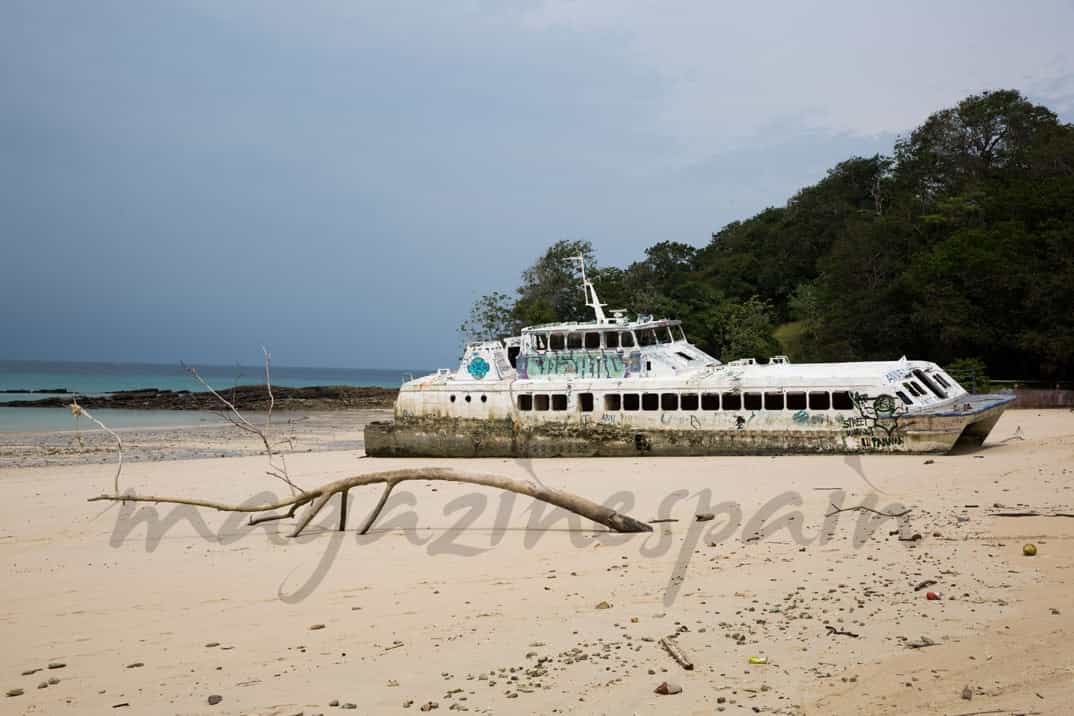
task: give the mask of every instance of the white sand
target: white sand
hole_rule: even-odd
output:
[[[602,502],[624,490],[635,518],[676,517],[651,535],[611,536],[589,524],[573,531],[565,518],[537,530],[532,501],[461,485],[413,483],[400,487],[376,534],[360,539],[353,530],[377,496],[375,490],[351,492],[351,532],[333,533],[337,507],[300,541],[282,537],[290,522],[252,528],[225,514],[159,506],[165,526],[127,525],[115,533],[120,508],[84,500],[111,488],[111,464],[0,469],[0,552],[5,562],[0,690],[23,688],[21,696],[0,698],[0,714],[309,714],[341,712],[328,702],[355,703],[358,713],[412,713],[428,702],[485,713],[717,713],[852,714],[963,713],[1000,709],[1069,714],[1074,703],[1074,518],[991,518],[994,504],[1074,512],[1074,412],[1010,411],[984,448],[973,454],[927,458],[921,456],[510,460],[359,460],[356,450],[299,454],[288,459],[294,475],[306,487],[357,472],[432,464],[543,480]],[[282,486],[264,475],[264,457],[131,463],[122,484],[143,493],[187,495],[241,501]],[[841,488],[848,507],[876,494],[876,506],[913,505],[907,535],[921,533],[920,542],[899,542],[894,521],[883,521],[861,547],[852,544],[861,513],[841,514],[828,541],[816,540],[834,491],[816,488]],[[683,671],[657,642],[680,629],[679,643],[697,667]],[[759,508],[774,505],[775,533],[750,542]],[[727,501],[740,507],[744,523],[713,546],[714,533],[729,533]],[[718,520],[691,523],[706,489]],[[944,599],[930,602],[915,585],[932,578]],[[683,686],[681,694],[660,697],[652,691],[664,679]],[[923,635],[940,644],[915,651],[902,645]],[[1021,556],[1026,541],[1039,545],[1038,557]],[[750,655],[768,656],[768,666],[749,666]],[[825,623],[860,636],[829,635]],[[1026,439],[1001,442],[1021,425]],[[53,675],[61,681],[40,691],[36,686]]]

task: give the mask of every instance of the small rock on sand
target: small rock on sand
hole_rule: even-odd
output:
[[[594,607],[597,609],[608,609],[612,606],[609,602],[605,601],[601,601]]]
[[[682,687],[678,684],[667,682],[663,682],[657,686],[654,692],[661,695],[670,695],[682,693]]]
[[[52,662],[47,665],[47,669],[58,669],[63,668],[67,665],[63,662]]]
[[[963,699],[967,700],[971,700],[973,697],[973,691],[971,687],[967,685],[962,691],[961,695]]]
[[[222,696],[213,694],[208,697],[208,701],[209,705],[215,705],[219,704],[223,700]]]
[[[22,695],[24,692],[24,690],[20,688],[15,688],[7,691],[6,694],[7,697],[16,697]]]
[[[314,624],[309,627],[309,630],[320,630],[325,628],[325,624]]]

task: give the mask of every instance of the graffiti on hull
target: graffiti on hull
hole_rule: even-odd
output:
[[[893,396],[887,395],[870,396],[860,393],[851,396],[859,415],[842,419],[842,429],[845,436],[857,438],[861,447],[865,449],[888,449],[903,446],[905,439],[905,427],[900,424],[900,419],[908,413],[905,407],[898,404]]]
[[[519,377],[523,379],[530,379],[548,376],[557,376],[587,378],[627,378],[633,373],[640,373],[641,352],[624,353],[605,351],[588,351],[580,350],[535,355],[519,356],[517,366]]]

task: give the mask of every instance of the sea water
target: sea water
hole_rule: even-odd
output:
[[[204,390],[181,365],[151,364],[26,361],[0,361],[0,391],[19,391],[65,389],[73,394],[104,395],[118,391],[151,388],[163,390]],[[295,387],[332,385],[398,387],[403,381],[433,371],[358,369],[273,366],[271,372],[272,385]],[[200,425],[218,419],[210,413],[193,411],[139,410],[101,410],[93,413],[113,428]],[[29,432],[76,429],[75,421],[67,408],[7,408],[0,406],[0,432]],[[263,384],[265,380],[264,366],[230,366],[196,365],[198,373],[215,389],[224,390],[235,385]],[[31,400],[53,397],[45,394],[20,392],[16,393],[0,393],[0,401]],[[82,429],[89,427],[84,419]]]

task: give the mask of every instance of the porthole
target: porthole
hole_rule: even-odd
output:
[[[487,397],[486,395],[482,395],[481,397],[481,401],[482,403],[486,403],[487,401]]]
[[[465,401],[468,403],[471,402],[472,399],[470,395],[468,393],[465,397]]]
[[[454,403],[456,401],[456,397],[453,393],[451,396],[450,394],[450,402]]]

